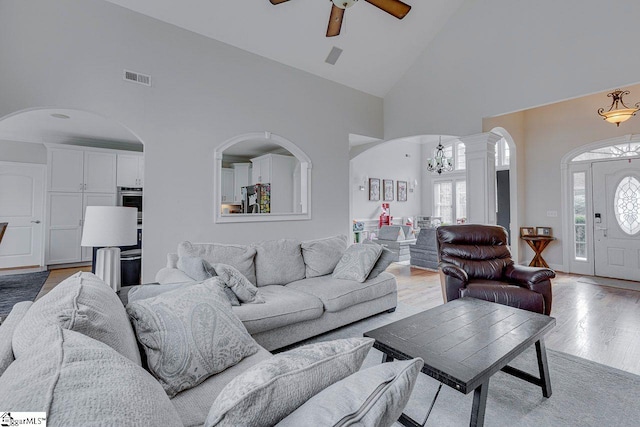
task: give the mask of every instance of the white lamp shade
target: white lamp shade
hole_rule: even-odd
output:
[[[137,209],[131,207],[109,206],[87,206],[85,214],[81,246],[92,247],[127,246],[137,244]]]

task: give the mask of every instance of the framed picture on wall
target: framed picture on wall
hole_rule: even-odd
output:
[[[383,182],[383,200],[386,201],[393,201],[394,199],[394,181],[392,180],[384,179]]]
[[[369,178],[369,200],[372,201],[379,201],[380,199],[380,179],[376,178]]]
[[[397,201],[407,201],[407,181],[397,181]]]

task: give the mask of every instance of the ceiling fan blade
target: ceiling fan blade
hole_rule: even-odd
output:
[[[401,1],[397,0],[364,0],[367,2],[392,15],[399,19],[403,18],[407,15],[411,8],[411,6],[406,4]]]
[[[332,37],[336,36],[340,34],[341,27],[345,10],[334,5],[332,5],[326,37]]]
[[[283,3],[288,1],[290,0],[270,0],[271,4],[275,5]]]

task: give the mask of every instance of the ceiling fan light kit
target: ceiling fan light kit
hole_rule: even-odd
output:
[[[344,17],[344,11],[354,5],[359,0],[330,0],[332,4],[326,36],[327,37],[333,37],[339,35]],[[371,4],[399,19],[403,18],[407,15],[411,8],[412,7],[399,0],[365,0],[366,2]],[[270,0],[271,4],[276,5],[289,1],[290,0]]]

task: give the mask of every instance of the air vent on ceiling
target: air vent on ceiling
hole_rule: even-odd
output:
[[[124,70],[124,80],[144,85],[151,86],[151,76],[127,70]]]
[[[343,50],[339,48],[334,46],[331,50],[325,61],[327,63],[332,64],[330,65],[335,65],[341,54],[342,54]]]

